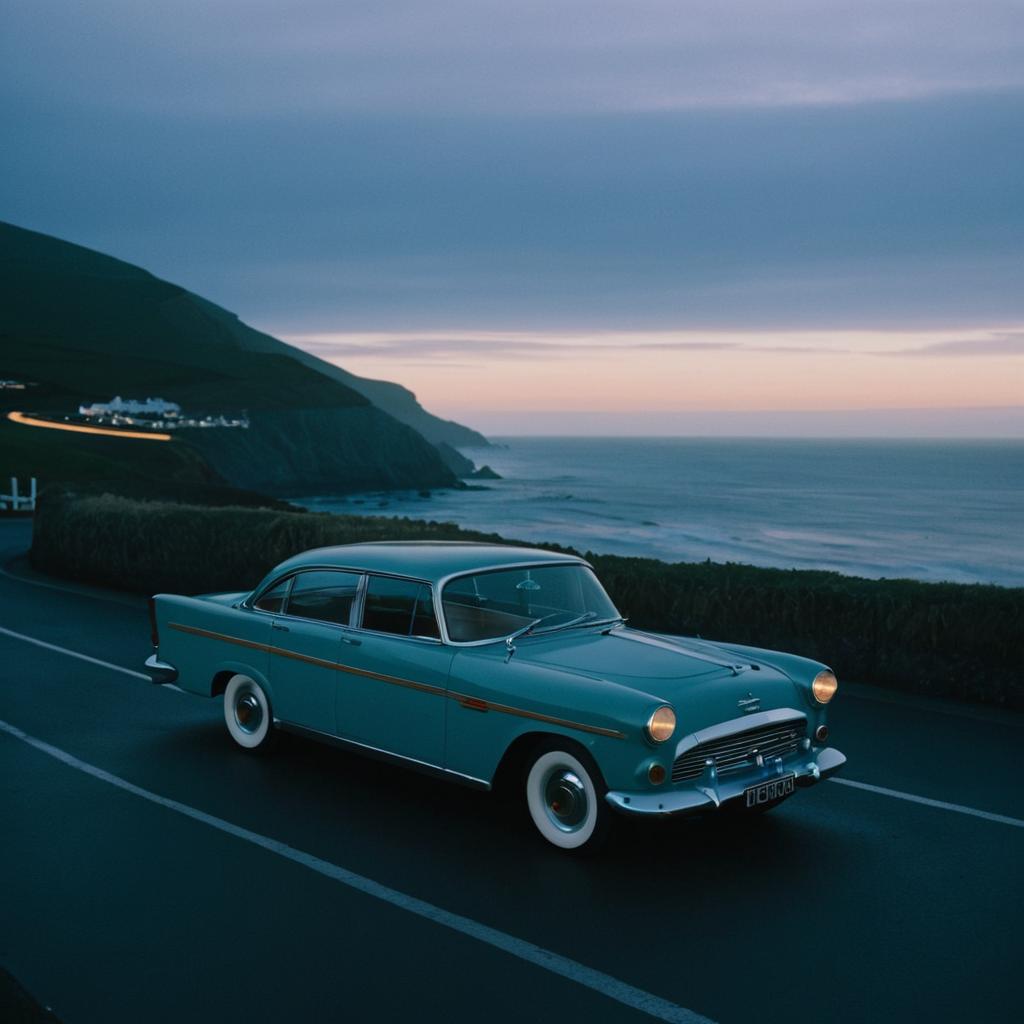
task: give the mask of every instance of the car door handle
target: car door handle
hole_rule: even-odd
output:
[[[276,621],[272,621],[272,629],[285,632],[289,632],[290,630],[288,626],[282,623]]]
[[[362,642],[360,639],[342,634],[341,638],[341,642],[349,645],[356,646],[360,646]]]

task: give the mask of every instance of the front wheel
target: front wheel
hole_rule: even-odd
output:
[[[596,850],[605,841],[610,825],[610,811],[604,800],[606,788],[592,759],[584,751],[572,752],[552,743],[536,755],[526,777],[526,798],[530,815],[541,837],[560,849],[582,853]]]
[[[272,726],[272,716],[268,698],[261,686],[248,676],[237,674],[230,679],[224,694],[224,716],[229,736],[241,747],[252,752],[268,750],[275,735]]]

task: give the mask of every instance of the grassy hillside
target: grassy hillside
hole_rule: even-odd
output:
[[[243,326],[231,313],[123,261],[35,233],[0,223],[0,377],[35,383],[25,391],[0,391],[0,414],[10,409],[72,413],[82,402],[105,401],[117,394],[138,398],[160,395],[192,411],[248,412],[251,425],[248,430],[189,430],[177,435],[175,448],[191,448],[208,474],[238,487],[297,493],[303,491],[349,491],[367,488],[447,486],[457,482],[446,457],[409,426],[393,418],[332,373],[323,373],[291,347]],[[37,476],[47,480],[78,480],[82,475],[65,476],[66,461],[56,457],[63,436],[23,426],[18,448]],[[116,463],[128,478],[144,453],[129,453],[127,442],[111,445],[79,443],[87,458],[104,459],[103,478],[116,478]],[[159,459],[190,459],[180,450]],[[0,463],[0,475],[15,471]]]
[[[1019,636],[1024,635],[1024,589],[851,578],[828,572],[763,569],[738,565],[675,563],[605,555],[587,555],[618,606],[634,626],[664,632],[697,635],[799,653],[829,663],[842,677],[917,693],[966,698],[1024,710],[1024,687],[1018,665]],[[462,530],[453,524],[393,518],[188,507],[180,504],[136,502],[110,496],[77,497],[55,492],[45,496],[36,520],[31,560],[42,571],[143,593],[170,591],[187,593],[251,588],[275,563],[312,547],[369,540],[458,539],[504,542],[499,536]]]
[[[278,359],[262,361],[268,366],[285,360],[310,372],[304,380],[329,378],[345,393],[370,401],[392,417],[412,427],[434,443],[446,442],[452,445],[487,444],[483,436],[459,424],[432,416],[417,403],[414,394],[398,384],[361,378],[242,323],[235,314],[131,264],[77,245],[0,222],[0,298],[3,302],[0,334],[41,341],[59,339],[62,346],[127,358],[164,351],[171,362],[238,377],[238,363],[262,355]]]

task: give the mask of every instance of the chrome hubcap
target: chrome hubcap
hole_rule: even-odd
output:
[[[241,730],[250,734],[255,733],[261,726],[263,719],[263,710],[255,695],[250,692],[244,692],[237,698],[234,712],[236,723]]]
[[[548,778],[545,785],[545,805],[549,818],[560,830],[567,832],[577,831],[583,824],[587,816],[588,804],[586,789],[579,777],[571,769],[556,769]]]

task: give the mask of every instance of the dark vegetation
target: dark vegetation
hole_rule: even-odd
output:
[[[825,662],[846,678],[933,696],[951,696],[1024,710],[1024,687],[1017,662],[1019,639],[1024,633],[1024,589],[895,580],[869,580],[816,571],[765,569],[733,564],[667,563],[649,559],[587,554],[614,600],[634,626],[656,631],[695,635],[799,653]],[[312,547],[372,540],[455,539],[513,543],[495,535],[463,530],[452,524],[383,517],[343,516],[249,508],[207,508],[167,502],[140,502],[110,495],[78,495],[52,490],[43,496],[36,519],[31,561],[40,570],[83,581],[144,593],[250,589],[278,561]]]

